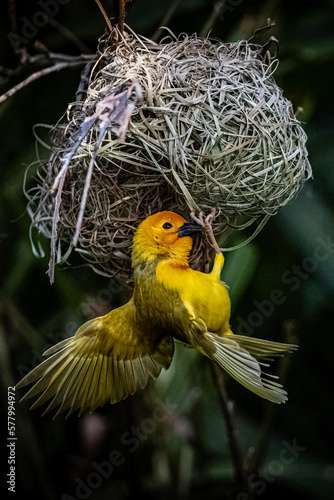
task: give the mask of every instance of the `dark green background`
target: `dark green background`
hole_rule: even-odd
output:
[[[300,344],[299,351],[290,357],[285,384],[290,402],[277,408],[268,433],[264,434],[272,407],[226,377],[227,389],[236,406],[236,422],[244,455],[248,461],[259,452],[261,471],[257,468],[248,477],[257,498],[274,500],[290,493],[295,498],[324,500],[332,497],[334,485],[333,379],[334,253],[331,245],[319,253],[319,241],[334,242],[334,203],[333,78],[334,56],[334,3],[330,1],[230,1],[224,15],[217,19],[211,34],[227,42],[250,37],[255,28],[263,27],[269,17],[277,22],[271,33],[281,42],[276,81],[296,108],[303,107],[300,118],[305,123],[310,161],[315,177],[307,183],[297,199],[274,216],[255,240],[244,248],[227,254],[223,278],[230,286],[232,302],[231,326],[236,332],[242,320],[251,322],[261,302],[270,313],[262,313],[261,325],[253,330],[255,336],[281,340],[288,335]],[[233,468],[229,455],[226,432],[208,361],[191,350],[179,347],[171,370],[148,388],[116,406],[107,405],[92,416],[53,421],[49,416],[41,418],[41,411],[29,412],[27,403],[16,402],[16,480],[17,498],[58,499],[65,493],[77,498],[107,499],[150,498],[248,498],[247,494],[238,496],[233,489]],[[7,416],[7,387],[15,384],[23,373],[39,362],[45,346],[74,332],[75,328],[89,318],[123,302],[128,294],[118,290],[88,268],[57,269],[54,286],[50,287],[46,273],[48,259],[37,260],[32,253],[29,241],[29,223],[22,186],[26,167],[37,159],[32,128],[36,123],[54,124],[74,99],[81,69],[63,71],[45,77],[26,87],[0,106],[1,153],[0,190],[0,274],[1,283],[0,332],[1,393],[2,413]],[[95,51],[97,40],[104,30],[104,21],[93,0],[71,0],[60,7],[53,19],[69,30],[91,51]],[[138,33],[151,37],[172,1],[135,0],[127,8],[127,23]],[[213,2],[202,0],[182,0],[168,26],[176,33],[201,31],[214,6]],[[53,24],[41,28],[26,46],[34,54],[33,42],[40,39],[51,51],[78,54],[82,51]],[[8,39],[11,29],[4,1],[1,6],[1,65],[13,69],[18,63]],[[16,1],[19,34],[26,20],[32,20],[41,7],[39,2]],[[110,453],[116,450],[116,465],[95,489],[92,463],[110,460]],[[272,308],[268,303],[274,290],[280,290],[281,303]],[[111,17],[115,15],[114,3],[104,0],[103,4]],[[76,493],[79,478],[91,488]],[[7,458],[6,427],[4,423],[2,450]],[[4,82],[3,91],[11,85]],[[7,474],[8,464],[1,474]]]

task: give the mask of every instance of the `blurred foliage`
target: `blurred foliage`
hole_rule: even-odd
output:
[[[271,219],[251,244],[227,254],[223,277],[230,287],[233,314],[231,324],[234,331],[279,289],[284,300],[269,313],[262,312],[262,323],[253,329],[255,335],[277,340],[297,338],[301,349],[289,359],[285,385],[289,393],[289,403],[275,409],[226,377],[228,393],[236,404],[236,419],[242,450],[248,461],[256,459],[257,468],[246,478],[253,488],[255,498],[274,500],[290,493],[295,498],[324,500],[331,497],[334,485],[332,376],[334,272],[334,180],[333,103],[334,42],[332,1],[228,1],[212,27],[212,35],[227,41],[250,37],[256,28],[264,26],[268,17],[277,21],[272,33],[280,42],[277,82],[300,113],[308,138],[308,150],[314,174],[296,200]],[[16,449],[17,491],[29,499],[38,495],[48,500],[60,498],[127,499],[141,494],[148,498],[222,498],[249,499],[249,495],[233,489],[234,474],[223,420],[208,361],[185,347],[177,346],[176,356],[171,368],[147,389],[118,405],[106,406],[95,414],[63,421],[41,416],[16,400]],[[117,289],[85,267],[56,270],[55,285],[50,287],[46,273],[48,259],[37,260],[32,253],[29,242],[29,223],[22,186],[26,167],[37,159],[32,128],[37,123],[56,123],[74,98],[80,76],[79,69],[55,73],[34,82],[0,106],[0,121],[2,133],[0,164],[0,278],[1,282],[0,331],[1,399],[3,413],[7,414],[7,387],[15,384],[24,373],[41,361],[44,347],[72,334],[83,321],[125,301],[128,293]],[[94,52],[99,36],[104,32],[104,21],[93,0],[55,2],[59,10],[27,43],[28,52],[35,54],[33,44],[37,39],[52,51],[73,54],[80,54],[83,46]],[[184,0],[175,3],[175,10],[168,25],[175,33],[200,31],[220,1]],[[135,0],[127,6],[127,23],[141,34],[151,37],[172,4],[169,0]],[[0,21],[2,30],[1,65],[13,69],[19,64],[8,37],[12,30],[5,5],[1,5]],[[16,5],[19,30],[41,10],[41,2],[17,0]],[[111,17],[116,16],[115,3],[106,0],[102,3]],[[104,477],[93,464],[104,464]],[[237,234],[231,242],[238,243],[246,236]],[[77,37],[75,41],[64,32],[64,27]],[[2,82],[6,75],[0,71]]]

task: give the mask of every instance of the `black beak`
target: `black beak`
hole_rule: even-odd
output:
[[[202,230],[202,226],[201,226],[194,221],[190,221],[192,222],[187,222],[182,225],[178,230],[179,237],[191,236],[192,234],[203,231]]]

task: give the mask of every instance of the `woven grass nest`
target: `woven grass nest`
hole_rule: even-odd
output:
[[[97,61],[90,73],[89,83],[84,100],[69,105],[66,118],[53,128],[51,156],[48,161],[39,165],[33,186],[28,191],[28,210],[32,220],[33,233],[41,233],[52,240],[49,273],[52,282],[55,264],[66,262],[74,248],[97,271],[123,283],[131,283],[131,248],[134,229],[148,215],[163,210],[172,210],[188,218],[191,211],[208,213],[216,208],[215,235],[221,235],[230,229],[243,229],[255,222],[255,235],[266,220],[294,197],[311,174],[305,145],[306,135],[294,114],[291,102],[285,98],[273,77],[278,59],[271,60],[262,46],[243,41],[225,44],[219,40],[183,35],[177,38],[171,33],[158,44],[128,31],[117,35],[117,39],[100,41]],[[193,267],[200,267],[207,254],[205,238],[198,240],[192,260]]]

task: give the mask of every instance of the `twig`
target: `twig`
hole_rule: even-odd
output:
[[[133,0],[119,0],[119,24],[118,22],[120,32],[123,33],[124,28],[125,12],[125,4],[130,2]]]
[[[271,432],[279,407],[279,406],[269,402],[265,407],[265,410],[262,418],[262,422],[260,426],[261,430],[261,434],[259,438],[257,446],[255,447],[255,451],[250,463],[249,470],[256,472],[259,468],[265,454]],[[284,322],[283,327],[283,342],[292,343],[297,343],[295,334],[296,330],[296,325],[294,320]],[[277,374],[282,384],[284,384],[288,371],[291,357],[287,356],[280,360],[277,371]]]
[[[92,61],[88,61],[90,62],[87,62],[83,70],[82,71],[79,85],[75,95],[76,95],[76,101],[79,102],[83,100],[88,88],[91,72],[94,62]]]
[[[106,12],[100,1],[101,0],[95,0],[95,1],[99,8],[107,24],[108,28],[110,32],[111,34],[113,30],[113,28],[109,18],[108,17]]]
[[[16,8],[16,4],[15,0],[9,0],[8,9],[8,14],[11,26],[11,30],[16,36],[18,32],[17,29],[17,23]]]
[[[51,73],[59,71],[66,68],[74,68],[86,63],[87,61],[91,59],[96,56],[86,55],[88,56],[82,55],[79,57],[68,57],[68,61],[58,62],[48,67],[38,71],[30,75],[24,80],[20,82],[9,90],[0,96],[0,104],[6,100],[10,97],[29,84],[38,79]]]
[[[210,363],[214,380],[216,385],[220,403],[226,427],[226,431],[230,453],[233,464],[235,476],[235,481],[238,491],[246,491],[247,489],[246,472],[245,461],[240,443],[233,403],[228,396],[222,371],[220,367],[215,362]]]
[[[226,0],[218,0],[217,2],[213,2],[213,7],[211,12],[207,20],[204,24],[199,34],[204,37],[207,36],[214,26],[222,10],[226,3]]]
[[[125,11],[125,0],[119,0],[119,29],[122,34],[123,32],[124,27]]]
[[[152,40],[156,42],[159,38],[159,36],[161,32],[161,27],[165,27],[168,26],[174,15],[179,5],[182,1],[183,0],[174,0],[163,17],[159,24],[159,28],[156,29],[151,39]]]
[[[268,18],[267,21],[267,25],[261,28],[255,29],[252,36],[248,41],[249,42],[261,35],[265,33],[275,26],[276,23],[270,18]]]
[[[56,250],[57,230],[57,226],[59,218],[59,209],[61,201],[62,192],[66,175],[66,171],[64,171],[59,183],[56,198],[54,214],[52,221],[51,249],[48,273],[50,282],[50,284],[54,284],[54,279],[55,257]]]
[[[48,23],[52,27],[57,30],[67,39],[82,52],[87,54],[92,53],[92,50],[81,40],[74,34],[72,30],[69,29],[65,26],[56,20],[56,19],[49,16]]]
[[[86,177],[85,184],[82,196],[78,218],[75,233],[73,237],[73,246],[75,247],[77,244],[84,215],[86,204],[88,194],[95,161],[96,154],[93,154],[89,166]],[[106,129],[102,129],[99,135],[99,140],[97,144],[99,147],[102,142],[106,133]],[[99,148],[95,148],[96,151]]]
[[[16,0],[9,0],[8,9],[8,14],[9,20],[11,27],[11,33],[17,36],[17,40],[20,40],[20,37],[18,37],[17,18],[16,4]],[[22,47],[20,46],[20,42],[18,41],[19,42],[13,44],[13,48],[14,52],[19,58],[21,63],[24,64],[26,60],[27,55],[27,51],[26,47]]]

